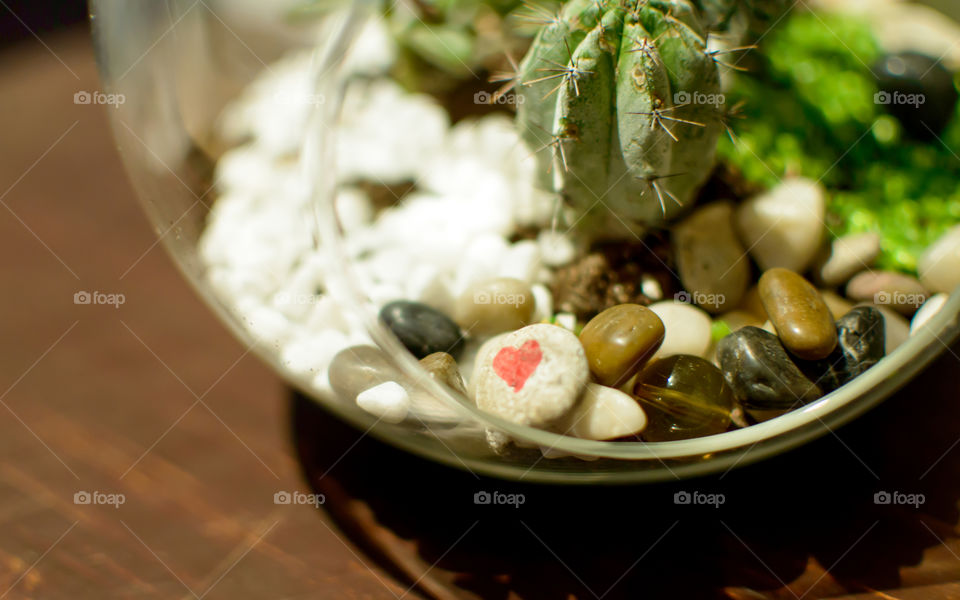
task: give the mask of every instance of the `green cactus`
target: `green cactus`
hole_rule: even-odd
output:
[[[518,71],[518,126],[525,141],[536,154],[541,185],[561,194],[578,228],[592,238],[624,235],[624,224],[632,230],[676,216],[690,202],[714,166],[717,142],[723,127],[718,53],[706,49],[707,26],[724,29],[745,5],[732,0],[569,0],[555,16],[546,19]],[[784,0],[765,0],[776,7]],[[751,2],[750,18],[757,2]]]

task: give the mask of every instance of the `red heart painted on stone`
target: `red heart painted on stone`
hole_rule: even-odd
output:
[[[542,359],[542,353],[539,343],[535,340],[528,340],[519,349],[507,346],[502,348],[493,359],[493,368],[496,374],[517,392],[521,390],[528,379],[535,371]]]

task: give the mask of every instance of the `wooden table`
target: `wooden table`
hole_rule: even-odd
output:
[[[571,489],[490,481],[421,461],[363,437],[290,392],[225,332],[173,268],[135,202],[113,149],[102,107],[73,104],[73,93],[98,87],[87,35],[79,30],[45,39],[48,48],[32,40],[0,53],[0,202],[2,338],[5,342],[0,368],[0,598],[457,598],[960,598],[960,513],[960,381],[956,346],[920,379],[857,423],[785,457],[716,477],[659,486]],[[525,495],[520,508],[475,506],[473,494],[482,490]],[[326,494],[324,507],[274,504],[275,493],[312,490]],[[74,294],[85,291],[125,295],[120,307],[74,304]],[[674,493],[724,494],[721,507],[676,505]],[[924,494],[920,507],[875,504],[875,493]],[[75,502],[86,494],[108,504]]]

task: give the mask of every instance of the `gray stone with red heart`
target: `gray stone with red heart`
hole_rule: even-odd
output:
[[[556,422],[573,408],[589,379],[589,368],[582,345],[576,336],[564,328],[549,324],[534,324],[495,338],[494,344],[480,353],[470,386],[474,393],[477,407],[514,423],[536,427],[547,427]]]

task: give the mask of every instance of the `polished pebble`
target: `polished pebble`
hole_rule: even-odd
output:
[[[375,416],[380,420],[390,423],[399,423],[407,417],[410,407],[410,399],[408,393],[403,386],[393,381],[387,381],[359,393],[356,397],[356,404],[365,411]]]
[[[687,355],[675,355],[652,363],[640,373],[634,386],[634,395],[640,400],[647,412],[648,423],[643,435],[644,440],[653,442],[685,439],[721,433],[730,426],[731,414],[736,405],[734,396],[721,371],[710,362],[700,357]]]
[[[846,295],[853,300],[888,306],[901,313],[908,316],[912,315],[926,299],[929,295],[927,291],[917,279],[908,275],[891,271],[865,271],[852,278],[846,286]]]
[[[462,332],[455,322],[443,313],[422,303],[404,300],[387,303],[380,311],[380,320],[398,337],[405,347],[419,359],[435,352],[447,352],[456,357],[462,349],[463,343]]]
[[[837,336],[833,316],[817,290],[801,276],[786,269],[777,268],[766,271],[760,278],[758,286],[764,307],[784,346],[798,357],[812,360],[824,358],[837,346]]]
[[[825,204],[825,192],[821,186],[812,180],[801,178],[794,178],[786,180],[774,188],[741,204],[736,211],[735,222],[743,244],[763,270],[780,267],[803,273],[819,251],[824,232]]]
[[[869,306],[861,306],[853,309],[836,321],[839,342],[837,348],[827,357],[819,361],[802,362],[797,365],[825,392],[833,391],[858,376],[877,363],[885,354],[885,329],[883,316],[876,308]]]
[[[509,278],[498,278],[479,282],[469,287],[456,302],[455,317],[457,323],[472,335],[480,336],[491,335],[516,330],[532,322],[535,306],[535,297],[531,286],[523,280]]]
[[[950,295],[943,293],[939,293],[930,297],[920,308],[913,317],[910,324],[910,334],[912,335],[927,323],[931,318],[935,316],[947,301]]]
[[[389,356],[382,349],[369,345],[347,347],[333,357],[328,372],[328,378],[331,386],[336,394],[352,402],[361,392],[387,381],[396,381],[402,378],[400,371],[392,362]]]
[[[499,337],[495,346],[481,349],[472,379],[477,407],[514,423],[536,427],[547,427],[562,417],[576,404],[589,378],[589,369],[584,349],[575,335],[563,328],[547,324],[534,324]]]
[[[664,324],[656,313],[645,307],[634,304],[622,304],[603,311],[588,322],[581,332],[579,338],[585,352],[591,371],[598,383],[607,386],[617,387],[623,384],[639,370],[660,346],[664,339],[665,332]]]
[[[737,397],[751,414],[757,413],[767,417],[813,401],[822,395],[821,389],[806,376],[792,360],[776,335],[754,327],[744,327],[721,340],[717,347],[717,356],[726,380]]]
[[[845,283],[858,272],[870,268],[878,256],[881,250],[879,233],[871,232],[848,235],[834,240],[830,246],[830,251],[823,263],[816,268],[819,281],[825,286],[837,286]]]
[[[619,390],[593,383],[588,383],[580,399],[575,406],[561,421],[556,430],[578,438],[594,440],[606,440],[635,435],[643,431],[647,424],[647,416],[643,409],[633,397]]]
[[[944,66],[942,52],[936,49],[933,56],[917,52],[901,52],[889,54],[883,57],[873,66],[872,70],[882,94],[886,94],[888,99],[892,99],[896,93],[908,98],[922,96],[923,102],[914,103],[899,101],[886,101],[882,106],[899,120],[907,133],[915,138],[935,143],[954,115],[958,97],[953,73]]]
[[[677,354],[687,354],[704,357],[708,355],[712,340],[711,335],[712,324],[709,314],[697,307],[683,302],[666,301],[650,304],[648,308],[659,316],[664,325],[666,331],[663,343],[653,357],[662,358]]]
[[[693,301],[706,311],[716,314],[732,309],[739,303],[750,282],[750,263],[745,257],[746,251],[738,239],[732,224],[733,206],[728,202],[715,202],[700,208],[675,227],[672,238],[676,254],[677,266],[681,282]]]
[[[421,366],[426,370],[430,377],[446,385],[452,389],[464,395],[468,394],[467,393],[464,382],[455,359],[450,354],[443,352],[436,352],[425,357],[420,360]]]
[[[960,224],[952,228],[926,249],[918,261],[918,272],[921,283],[929,290],[936,293],[952,293],[955,288],[960,285]]]

